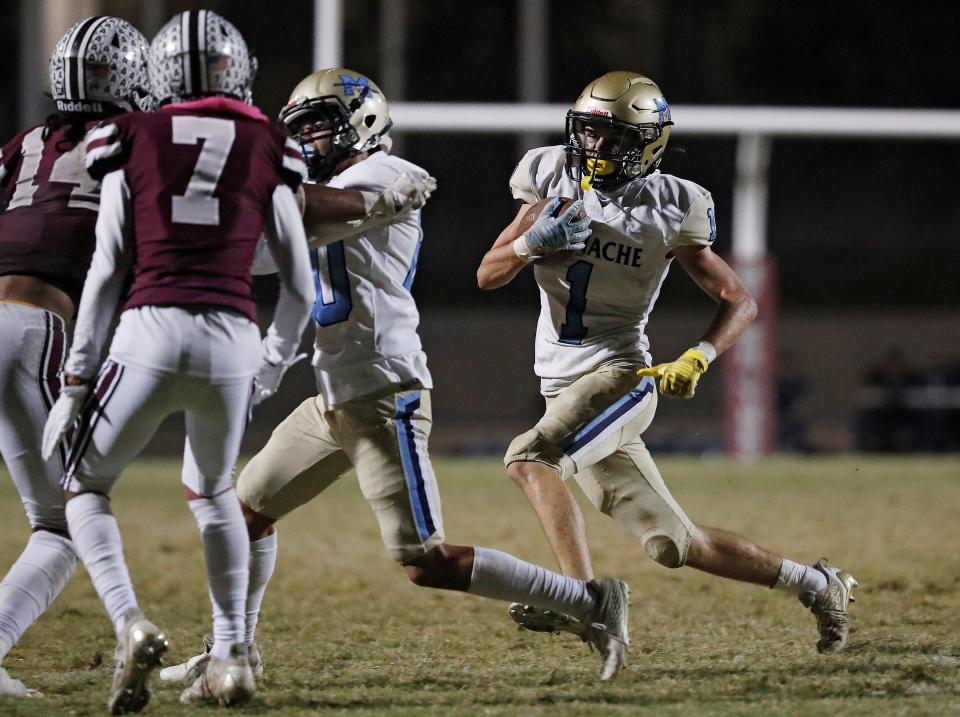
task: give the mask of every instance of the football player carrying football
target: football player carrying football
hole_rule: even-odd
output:
[[[294,356],[314,298],[306,241],[295,195],[306,172],[301,149],[250,103],[256,64],[237,28],[215,13],[202,10],[179,13],[160,30],[150,46],[149,71],[151,90],[161,107],[133,122],[120,116],[91,131],[86,142],[86,165],[92,177],[102,179],[101,206],[96,228],[96,247],[79,306],[74,342],[64,368],[64,389],[48,417],[43,440],[45,454],[52,454],[76,418],[64,478],[67,520],[71,536],[114,625],[118,639],[115,674],[108,706],[114,714],[140,711],[149,699],[148,678],[167,646],[165,636],[140,611],[124,559],[120,535],[108,496],[121,472],[139,454],[166,415],[183,411],[187,436],[182,481],[203,539],[213,612],[214,654],[204,675],[180,698],[234,704],[248,700],[256,689],[244,639],[249,547],[241,511],[233,489],[232,473],[251,402],[254,378],[274,388]],[[250,270],[261,233],[265,234],[281,280],[275,317],[261,346]],[[116,310],[122,311],[105,362],[101,359]]]
[[[312,258],[317,297],[312,316],[317,327],[313,360],[319,394],[306,400],[275,430],[266,446],[246,466],[236,482],[252,543],[246,643],[252,647],[261,602],[275,564],[277,547],[276,521],[323,492],[352,467],[378,521],[385,547],[416,585],[467,592],[495,599],[525,602],[577,616],[586,626],[584,638],[599,648],[603,659],[602,679],[610,679],[621,665],[626,648],[627,589],[619,580],[587,581],[565,577],[493,549],[446,544],[438,488],[428,453],[431,418],[430,390],[433,384],[418,334],[419,313],[411,291],[423,236],[418,210],[385,223],[354,229],[355,237],[314,250]],[[294,89],[289,103],[279,117],[305,149],[311,180],[334,188],[379,191],[405,173],[424,180],[425,170],[389,153],[390,108],[379,88],[365,76],[347,69],[337,68],[313,72]],[[206,658],[200,655],[166,673],[171,678],[190,677]],[[308,221],[308,236],[317,229]]]
[[[520,485],[533,505],[564,574],[589,579],[593,574],[581,513],[564,481],[573,476],[595,507],[616,520],[641,543],[651,558],[668,568],[690,566],[715,575],[791,591],[815,614],[819,631],[818,651],[835,652],[843,648],[848,638],[847,609],[856,580],[822,560],[810,566],[782,558],[733,533],[694,524],[670,494],[640,436],[652,421],[659,391],[671,397],[692,398],[699,378],[723,351],[730,347],[756,316],[756,304],[733,271],[711,248],[717,231],[711,194],[692,182],[657,171],[673,124],[666,99],[652,80],[631,72],[612,72],[590,82],[566,116],[566,145],[533,149],[523,157],[509,181],[513,195],[520,203],[519,211],[482,260],[478,273],[479,287],[492,290],[509,282],[529,263],[533,263],[542,305],[536,336],[536,369],[547,410],[535,427],[513,439],[504,459],[510,477]],[[652,366],[645,326],[669,267],[674,259],[718,306],[712,322],[700,341],[673,362]],[[532,629],[582,629],[568,618],[515,604],[510,611],[516,621]],[[579,201],[558,218],[551,216],[556,204],[551,202],[525,232],[523,220],[530,206],[548,197],[565,197]],[[591,223],[592,234],[585,242],[571,216],[582,206]]]
[[[42,426],[60,391],[60,372],[67,348],[66,328],[73,317],[94,248],[100,183],[88,176],[84,168],[82,145],[85,134],[101,119],[149,107],[147,68],[148,45],[142,34],[127,22],[114,16],[89,17],[74,24],[56,44],[49,63],[51,91],[57,110],[44,124],[21,132],[0,150],[0,190],[3,202],[0,229],[0,452],[20,495],[32,532],[25,549],[0,584],[0,663],[24,632],[55,599],[76,569],[76,555],[68,534],[60,483],[65,458],[61,450],[45,461],[41,456]],[[32,693],[0,667],[0,696],[25,696]]]

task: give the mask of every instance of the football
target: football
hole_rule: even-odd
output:
[[[555,198],[553,197],[546,197],[531,206],[522,219],[519,228],[519,233],[523,233],[531,227],[545,207]],[[575,200],[563,197],[560,206],[554,211],[554,216],[560,216]],[[578,216],[582,218],[586,215],[582,208]]]
[[[544,209],[555,197],[546,197],[531,206],[521,220],[518,230],[517,235],[522,234],[528,230],[536,220]],[[572,252],[568,251],[558,251],[536,261],[537,264],[549,264],[562,263],[568,260]],[[554,216],[560,216],[575,200],[563,197],[560,206],[554,211]],[[586,216],[585,212],[582,208],[577,217],[582,218]]]

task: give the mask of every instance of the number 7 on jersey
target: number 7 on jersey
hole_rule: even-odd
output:
[[[202,141],[200,153],[184,194],[172,196],[172,219],[174,223],[216,226],[220,225],[219,199],[213,196],[235,139],[235,126],[232,120],[186,116],[173,116],[172,121],[172,138],[174,144],[195,145],[198,141]]]

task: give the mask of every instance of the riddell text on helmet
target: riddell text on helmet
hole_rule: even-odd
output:
[[[57,109],[61,112],[73,112],[100,113],[104,112],[102,103],[98,101],[87,102],[83,101],[78,101],[62,100],[58,99],[56,102]]]

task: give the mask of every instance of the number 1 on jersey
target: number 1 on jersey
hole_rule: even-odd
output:
[[[99,211],[99,182],[91,178],[84,169],[82,142],[57,158],[49,172],[48,181],[76,186],[71,191],[67,204],[68,209],[79,208]],[[45,146],[43,138],[44,128],[40,126],[26,134],[21,144],[22,162],[14,193],[6,209],[11,210],[19,207],[30,206],[39,187],[35,180],[39,171]]]
[[[571,345],[580,345],[590,329],[583,325],[583,316],[587,303],[586,293],[593,266],[591,262],[579,260],[569,267],[565,277],[570,286],[570,297],[566,306],[565,322],[561,324],[559,334],[559,343]]]

